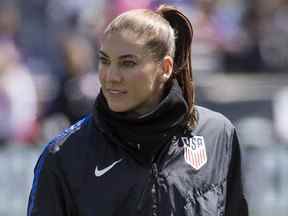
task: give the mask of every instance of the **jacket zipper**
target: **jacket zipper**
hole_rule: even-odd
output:
[[[159,191],[157,190],[159,190],[157,182],[158,178],[158,170],[157,165],[158,164],[154,163],[152,165],[152,176],[153,182],[151,190],[152,198],[152,216],[159,216],[159,195],[158,197]]]

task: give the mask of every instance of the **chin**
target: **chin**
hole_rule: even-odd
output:
[[[127,106],[115,105],[108,104],[109,107],[111,111],[116,112],[125,112],[129,111],[129,108]]]

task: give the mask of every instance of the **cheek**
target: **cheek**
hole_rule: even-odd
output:
[[[148,76],[150,75],[142,71],[138,71],[138,72],[129,77],[129,84],[127,83],[129,86],[133,88],[132,93],[138,95],[146,94],[152,90],[153,88],[153,80],[152,76]]]
[[[149,65],[145,66],[139,70],[134,72],[129,75],[131,75],[130,80],[136,82],[142,86],[148,87],[149,85],[150,87],[152,86],[154,82],[156,77],[156,73],[155,68]]]
[[[142,71],[138,71],[135,73],[133,73],[132,77],[131,75],[131,80],[136,81],[142,82],[146,82],[148,79],[148,77],[146,73]]]

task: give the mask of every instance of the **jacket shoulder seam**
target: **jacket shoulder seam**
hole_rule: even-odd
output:
[[[87,123],[90,118],[90,116],[86,116],[74,124],[70,126],[71,127],[65,129],[61,132],[53,139],[47,144],[48,151],[53,154],[59,151],[61,147],[70,136],[75,133],[79,130]]]

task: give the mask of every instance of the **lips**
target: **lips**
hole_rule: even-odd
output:
[[[110,95],[122,95],[127,93],[128,92],[124,90],[112,89],[106,89],[106,92]]]

